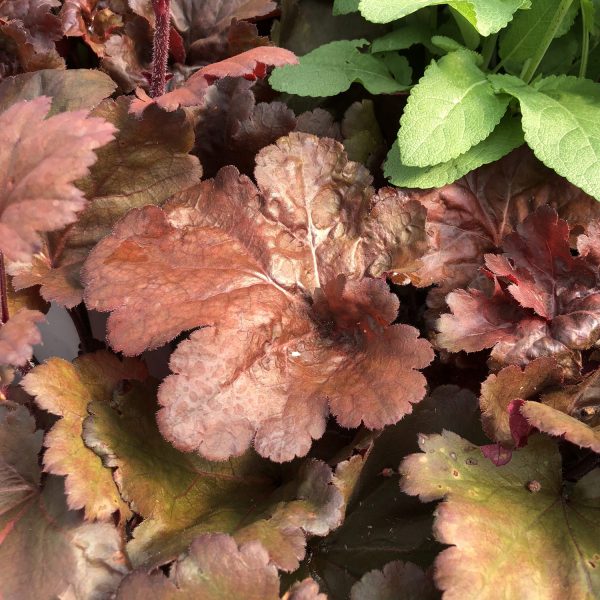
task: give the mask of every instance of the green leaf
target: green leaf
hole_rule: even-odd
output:
[[[400,19],[424,7],[446,4],[452,7],[473,25],[481,35],[486,36],[497,32],[508,24],[516,11],[522,8],[527,8],[530,4],[530,0],[415,0],[360,0],[359,8],[363,16],[370,21],[378,23],[385,23]]]
[[[361,53],[359,49],[367,44],[367,40],[345,40],[328,43],[299,58],[299,64],[276,68],[268,81],[275,90],[303,96],[320,97],[333,96],[348,90],[353,82],[359,82],[372,94],[393,93],[407,89],[407,86],[399,84],[392,76],[382,60],[372,55]]]
[[[252,452],[237,458],[222,462],[210,462],[194,454],[180,452],[163,439],[157,427],[155,416],[157,409],[154,386],[144,386],[135,381],[127,393],[114,395],[110,402],[94,401],[87,406],[91,416],[84,422],[83,441],[102,458],[105,465],[115,469],[115,479],[122,495],[145,520],[135,530],[133,540],[128,543],[128,552],[133,566],[156,566],[172,560],[185,550],[197,535],[209,532],[232,533],[239,543],[257,539],[266,547],[273,563],[285,570],[294,570],[303,556],[306,534],[325,535],[342,520],[343,496],[332,482],[331,468],[319,461],[307,461],[299,471],[292,472],[292,482],[282,486],[280,469]]]
[[[333,11],[333,15],[342,15],[357,12],[359,8],[359,0],[334,0]]]
[[[465,153],[452,160],[429,167],[413,167],[402,164],[399,147],[397,142],[392,146],[387,159],[384,173],[391,183],[399,187],[416,188],[428,188],[439,187],[453,182],[473,170],[481,166],[498,160],[520,145],[524,142],[520,121],[507,115],[487,138],[471,148]]]
[[[428,45],[432,34],[429,29],[420,24],[418,25],[410,25],[398,28],[381,37],[373,40],[370,50],[372,54],[383,52],[397,51],[407,49],[416,44]]]
[[[508,75],[494,75],[489,77],[495,88],[512,95],[520,101],[525,139],[539,160],[595,198],[600,200],[600,85],[589,80],[566,76],[553,76],[543,79],[532,85],[528,85],[516,77]]]
[[[447,597],[469,600],[494,600],[501,596],[505,598],[537,598],[592,599],[600,596],[599,542],[600,538],[600,489],[585,485],[592,472],[567,492],[562,482],[561,459],[556,443],[540,435],[531,438],[527,447],[514,453],[511,462],[499,468],[481,454],[481,449],[448,430],[441,435],[420,436],[421,453],[408,456],[401,465],[403,491],[411,495],[417,495],[425,502],[445,498],[438,507],[434,531],[439,542],[452,545],[439,555],[435,563],[435,582]]]
[[[398,82],[407,86],[410,86],[412,82],[412,69],[407,58],[396,52],[383,54],[382,59],[386,66]]]
[[[412,166],[426,167],[449,161],[456,158],[487,137],[501,120],[509,101],[507,97],[497,96],[482,71],[476,66],[474,53],[460,51],[449,54],[438,61],[432,62],[419,82],[412,90],[402,117],[398,139],[403,163]]]
[[[518,12],[509,26],[500,36],[499,53],[504,69],[509,72],[515,74],[520,73],[526,61],[530,60],[543,39],[561,5],[561,0],[531,0],[531,9]],[[556,37],[566,33],[565,25],[569,20],[569,13],[559,28]],[[573,3],[578,5],[578,1]]]

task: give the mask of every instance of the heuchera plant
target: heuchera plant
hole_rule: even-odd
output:
[[[0,0],[0,563],[0,598],[10,600],[177,600],[264,600],[515,599],[589,600],[600,597],[600,137],[600,7],[595,0],[334,0]],[[74,347],[61,317],[73,320]]]

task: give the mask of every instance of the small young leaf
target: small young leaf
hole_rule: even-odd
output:
[[[341,15],[348,14],[359,11],[359,0],[334,0],[333,11],[333,15]]]
[[[497,600],[499,589],[508,598],[527,598],[533,593],[535,597],[584,599],[597,597],[600,592],[600,578],[597,567],[600,503],[597,486],[593,495],[586,493],[585,477],[566,494],[561,475],[561,458],[555,443],[542,436],[531,437],[527,447],[515,452],[507,466],[497,467],[483,457],[479,448],[449,431],[442,435],[422,436],[420,442],[422,453],[410,455],[401,465],[402,487],[407,494],[419,496],[424,502],[445,498],[437,509],[434,530],[438,541],[452,546],[442,551],[435,561],[435,582],[448,598],[471,600]]]
[[[495,94],[492,87],[476,64],[474,54],[464,51],[456,51],[431,64],[419,82],[413,89],[402,117],[398,138],[402,162],[409,166],[427,167],[455,159],[489,136],[500,121],[506,110],[509,99]]]
[[[456,10],[476,28],[480,34],[487,36],[497,32],[510,22],[515,12],[522,8],[528,8],[531,0],[389,0],[360,0],[359,8],[363,17],[373,22],[380,23],[386,23],[400,19],[424,7],[448,4]]]
[[[600,84],[591,81],[570,76],[552,76],[541,80],[532,85],[528,85],[518,78],[508,75],[491,75],[490,79],[496,88],[513,96],[519,100],[523,117],[522,122],[526,140],[538,158],[548,166],[595,198],[600,200]]]
[[[407,85],[402,85],[395,80],[382,60],[370,54],[361,52],[359,49],[367,44],[366,39],[334,41],[324,45],[301,57],[298,64],[275,69],[268,81],[275,90],[303,96],[319,97],[332,96],[348,90],[353,82],[360,82],[371,94],[390,94],[407,89]]]
[[[370,50],[372,54],[383,52],[389,52],[407,49],[416,44],[428,45],[432,35],[432,31],[421,25],[415,25],[402,26],[394,30],[381,37],[375,39],[371,44]]]
[[[389,152],[384,173],[393,185],[410,188],[429,188],[440,187],[453,182],[470,172],[483,165],[497,161],[522,144],[524,140],[520,121],[509,116],[505,117],[489,136],[456,158],[428,167],[420,167],[408,166],[402,163],[399,145],[396,141]]]
[[[440,346],[452,351],[464,350],[471,352],[493,347],[492,358],[496,365],[517,364],[524,365],[539,356],[554,356],[566,375],[577,376],[580,363],[580,351],[592,347],[600,337],[600,291],[598,287],[598,266],[585,256],[573,257],[570,252],[568,224],[550,207],[542,206],[517,227],[517,231],[506,237],[502,244],[504,254],[486,254],[487,273],[494,283],[491,295],[476,289],[454,291],[446,298],[453,314],[444,314],[438,322]]]
[[[553,359],[544,357],[534,360],[522,369],[516,365],[506,367],[496,374],[491,374],[481,385],[480,405],[482,413],[482,423],[487,435],[492,439],[505,445],[512,446],[513,440],[509,423],[509,416],[508,407],[512,400],[534,398],[546,388],[554,384],[558,384],[562,382],[557,364]]]

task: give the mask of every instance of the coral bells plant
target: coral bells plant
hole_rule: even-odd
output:
[[[600,292],[599,7],[590,0],[423,1],[317,0],[0,0],[0,561],[0,597],[9,600],[132,600],[136,598],[214,600],[556,599],[589,600],[600,597]]]

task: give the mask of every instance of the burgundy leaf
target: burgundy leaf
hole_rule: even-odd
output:
[[[515,232],[506,237],[502,246],[503,254],[486,255],[486,264],[494,283],[494,290],[491,295],[475,289],[450,293],[447,300],[452,313],[443,315],[438,322],[438,342],[442,347],[452,351],[464,350],[469,352],[492,347],[491,361],[494,367],[515,364],[523,365],[540,356],[554,356],[566,376],[574,377],[578,373],[580,362],[580,350],[591,348],[600,337],[600,289],[598,285],[598,269],[591,254],[573,258],[569,245],[569,227],[550,207],[541,207],[521,224]]]

